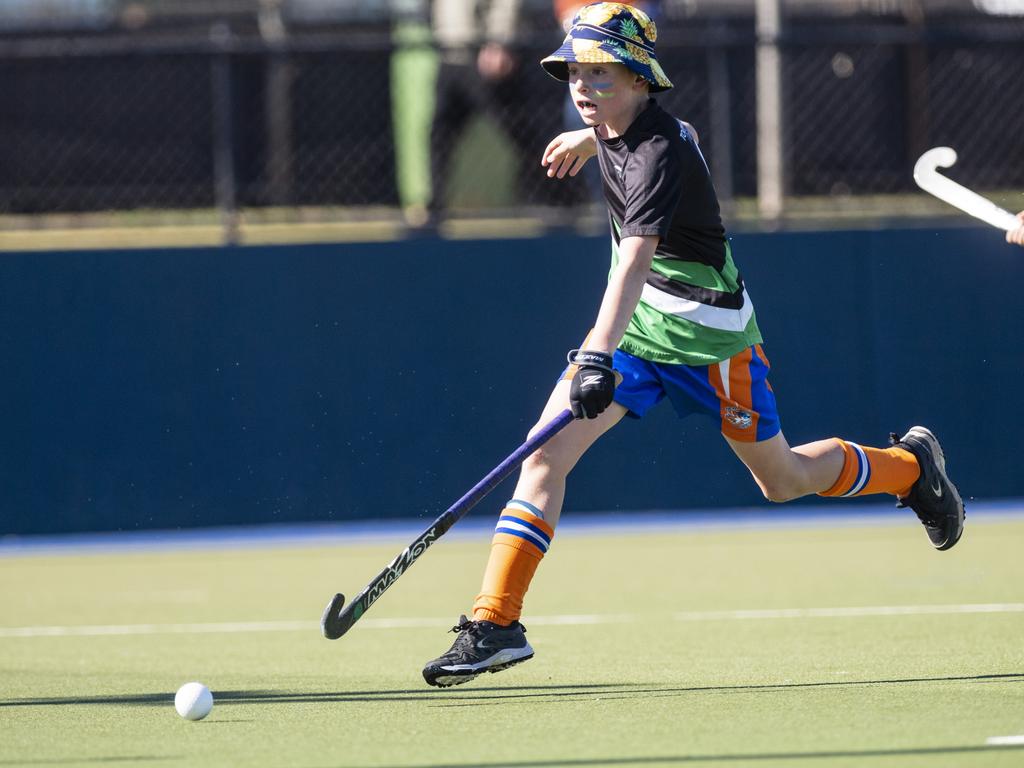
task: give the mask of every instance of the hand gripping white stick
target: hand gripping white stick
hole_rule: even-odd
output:
[[[949,168],[957,161],[957,152],[949,147],[936,147],[925,152],[917,161],[914,167],[914,180],[923,190],[951,205],[997,228],[1008,231],[1021,226],[1021,222],[1017,217],[967,188],[939,173],[936,168]]]

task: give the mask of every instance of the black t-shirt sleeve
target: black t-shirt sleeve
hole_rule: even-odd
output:
[[[646,138],[633,152],[624,174],[625,210],[619,237],[654,235],[664,239],[667,235],[682,194],[682,172],[680,160],[667,138],[658,134]]]

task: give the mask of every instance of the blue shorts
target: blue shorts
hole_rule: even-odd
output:
[[[667,396],[679,416],[684,417],[694,413],[705,414],[717,419],[725,436],[740,442],[760,442],[775,436],[781,429],[774,394],[766,378],[771,365],[759,344],[744,350],[728,360],[705,366],[654,363],[619,350],[614,352],[614,367],[624,378],[615,391],[614,400],[628,409],[631,417],[640,418],[653,406]]]

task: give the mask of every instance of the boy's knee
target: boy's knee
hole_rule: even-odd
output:
[[[557,451],[552,451],[545,446],[538,449],[525,460],[522,466],[522,471],[532,474],[538,474],[546,476],[567,474],[567,469],[563,467],[564,462]]]
[[[531,471],[550,472],[554,465],[554,457],[549,450],[543,447],[533,452],[523,463],[523,468]]]
[[[791,478],[779,478],[768,481],[760,480],[758,482],[764,496],[768,500],[775,503],[783,503],[800,497],[807,494],[802,487]]]

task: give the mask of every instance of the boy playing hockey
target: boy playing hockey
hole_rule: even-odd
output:
[[[594,325],[582,349],[570,352],[570,366],[555,387],[538,423],[543,425],[569,406],[577,419],[524,463],[513,497],[500,514],[481,588],[474,604],[472,620],[462,617],[451,650],[424,666],[426,682],[441,687],[467,682],[483,672],[495,672],[533,657],[520,620],[524,595],[553,535],[562,509],[566,476],[589,447],[625,415],[639,417],[666,396],[680,415],[703,412],[719,420],[723,435],[769,500],[781,502],[814,493],[829,497],[889,493],[916,512],[936,549],[950,549],[963,533],[964,509],[957,489],[947,477],[943,452],[931,431],[914,426],[888,448],[870,448],[835,437],[791,448],[781,432],[774,396],[766,379],[769,367],[751,302],[732,257],[709,174],[691,128],[662,110],[650,95],[673,87],[655,58],[656,26],[642,11],[620,3],[599,3],[580,9],[562,46],[541,63],[552,77],[568,82],[573,101],[588,128],[559,135],[549,144],[542,161],[551,176],[575,175],[591,155],[597,154],[612,228],[612,270]]]

